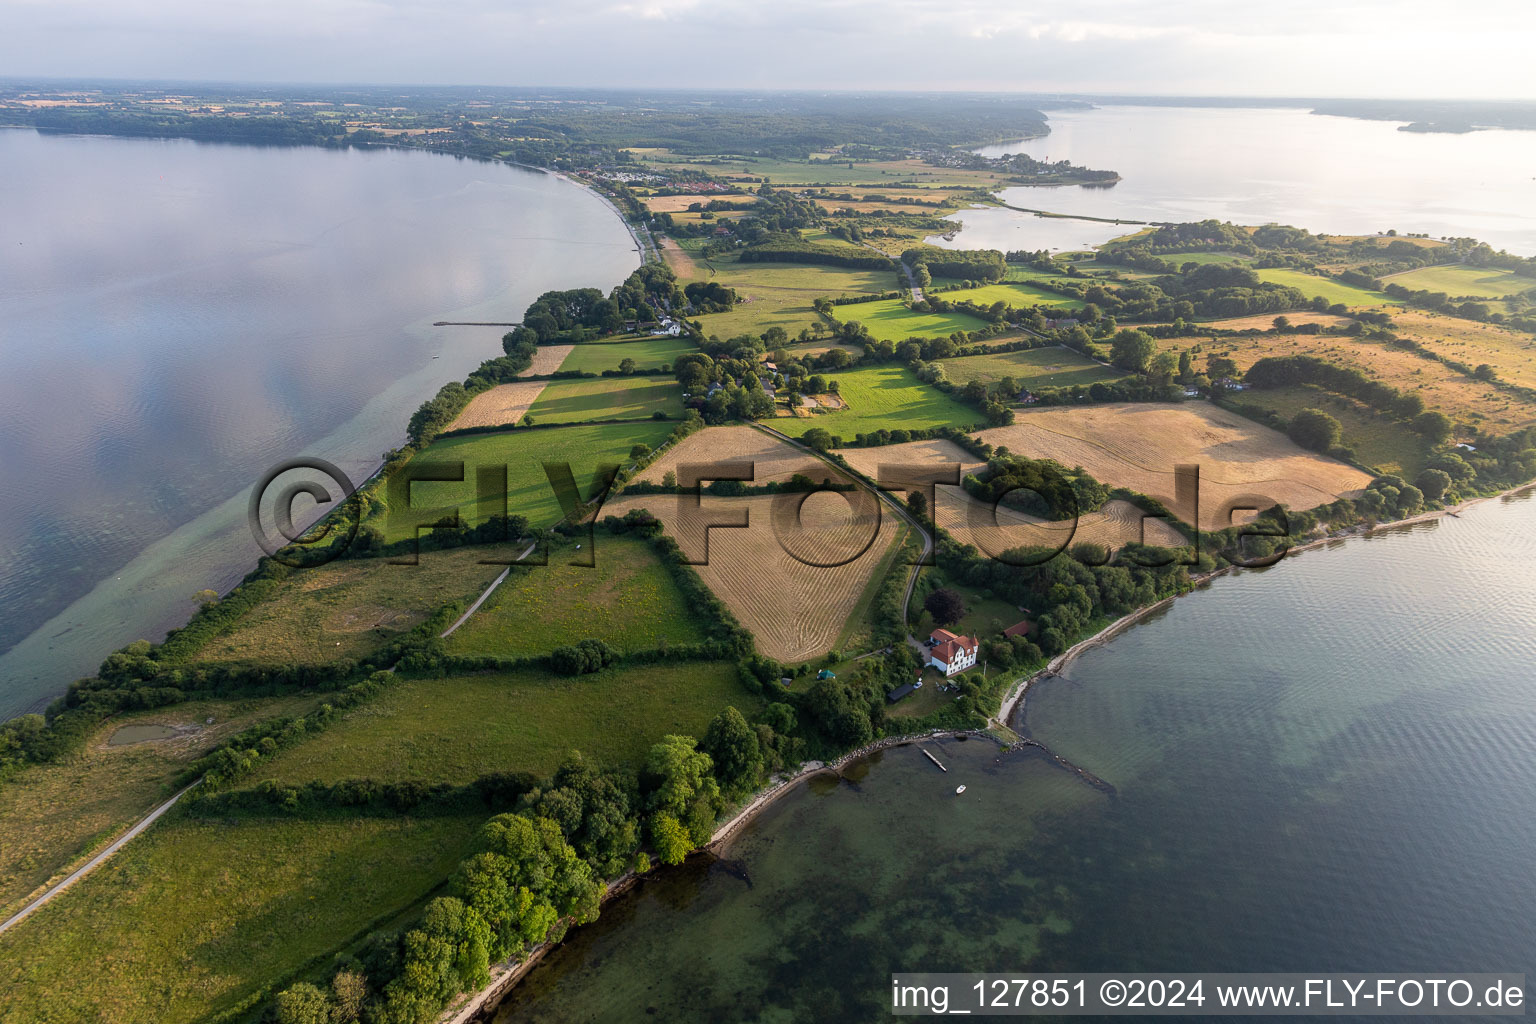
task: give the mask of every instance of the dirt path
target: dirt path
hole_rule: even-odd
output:
[[[0,933],[5,931],[24,920],[37,910],[98,867],[125,845],[145,830],[172,807],[189,791],[201,782],[200,778],[174,795],[168,800],[153,810],[122,836],[82,866],[29,903],[9,919],[0,924]]]
[[[506,580],[510,573],[512,566],[508,565],[488,586],[469,608],[446,630],[440,634],[438,638],[446,638],[466,622],[481,606],[498,586]],[[533,552],[537,544],[536,540],[516,558],[515,562],[520,562]]]
[[[174,806],[184,795],[201,782],[199,778],[153,810],[115,841],[79,868],[26,905],[13,916],[0,924],[0,933],[18,924],[101,865],[130,841],[137,837]],[[461,626],[508,576],[513,566],[509,565],[500,573],[462,616],[439,636],[445,638]],[[535,550],[538,542],[532,542],[515,560],[521,562]]]

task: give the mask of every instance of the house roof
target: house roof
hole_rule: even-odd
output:
[[[1003,636],[1008,637],[1026,635],[1031,631],[1032,625],[1028,620],[1024,620],[1009,627],[1003,630]]]
[[[937,628],[931,633],[931,638],[939,642],[951,641],[961,639],[958,635],[942,628]]]
[[[971,653],[977,648],[977,642],[974,638],[964,637],[957,637],[942,642],[933,649],[933,656],[946,665],[952,664],[961,653]]]

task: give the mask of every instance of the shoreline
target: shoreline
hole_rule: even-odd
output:
[[[641,266],[650,261],[653,255],[656,259],[661,260],[660,245],[653,242],[649,244],[641,238],[638,228],[632,224],[608,194],[594,184],[558,171],[545,171],[555,177],[590,193],[604,203],[625,228],[634,244],[634,251],[639,255]]]
[[[832,762],[807,761],[791,774],[772,779],[727,820],[716,828],[709,841],[690,853],[689,859],[704,854],[715,856],[745,826],[800,783],[825,772],[839,773],[845,764],[880,751],[932,739],[988,735],[982,730],[934,730],[930,732],[883,738],[840,756]],[[450,1004],[437,1018],[439,1024],[485,1024],[508,994],[552,951],[565,940],[541,943],[518,962],[491,966],[491,981],[461,1004]],[[609,885],[600,898],[600,907],[634,889],[645,876],[630,871]]]
[[[1060,673],[1086,651],[1106,643],[1154,613],[1166,609],[1179,599],[1207,588],[1217,579],[1251,567],[1230,565],[1192,579],[1193,586],[1188,590],[1135,610],[1080,641],[1054,658],[1043,668],[1015,682],[1005,694],[995,721],[1006,728],[1013,728],[1009,724],[1033,685]],[[1494,494],[1469,498],[1455,505],[1368,527],[1359,527],[1319,537],[1287,549],[1281,559],[1269,566],[1251,568],[1265,569],[1280,565],[1287,559],[1334,543],[1372,536],[1399,528],[1449,517],[1459,518],[1461,512],[1487,502],[1536,491],[1536,479]]]
[[[824,772],[838,773],[846,764],[880,751],[932,739],[991,736],[986,729],[940,730],[882,738],[842,755],[832,762],[806,762],[791,774],[772,779],[714,831],[710,840],[688,856],[706,853],[716,856],[739,832],[800,783]],[[987,723],[1012,729],[1009,723],[1022,706],[1032,686],[1058,674],[1087,651],[1107,643],[1155,613],[1169,608],[1179,599],[1205,589],[1217,579],[1247,567],[1231,565],[1191,579],[1194,585],[1188,590],[1134,610],[1079,641],[1049,661],[1046,666],[1016,680],[1004,694],[996,714]],[[483,1024],[491,1018],[476,1016],[497,1004],[559,943],[545,943],[531,951],[523,961],[504,967],[499,975],[493,970],[492,981],[456,1010],[444,1010],[438,1024]],[[1296,555],[1331,544],[1459,514],[1465,510],[1487,502],[1536,491],[1536,479],[1494,494],[1470,498],[1457,504],[1404,519],[1322,536],[1288,549],[1275,566]],[[642,877],[630,872],[613,883],[602,895],[600,906],[632,890]]]

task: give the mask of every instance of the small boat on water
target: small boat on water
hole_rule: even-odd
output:
[[[956,795],[964,793],[966,789],[966,786],[962,784],[956,788]]]

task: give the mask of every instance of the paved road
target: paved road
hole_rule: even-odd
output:
[[[7,930],[25,919],[49,901],[98,867],[127,843],[145,830],[173,806],[189,791],[203,780],[198,779],[153,810],[126,833],[81,867],[42,894],[0,925],[0,932]]]
[[[922,289],[918,286],[913,272],[904,262],[898,261],[899,266],[907,279],[913,302],[923,301],[924,297]]]

